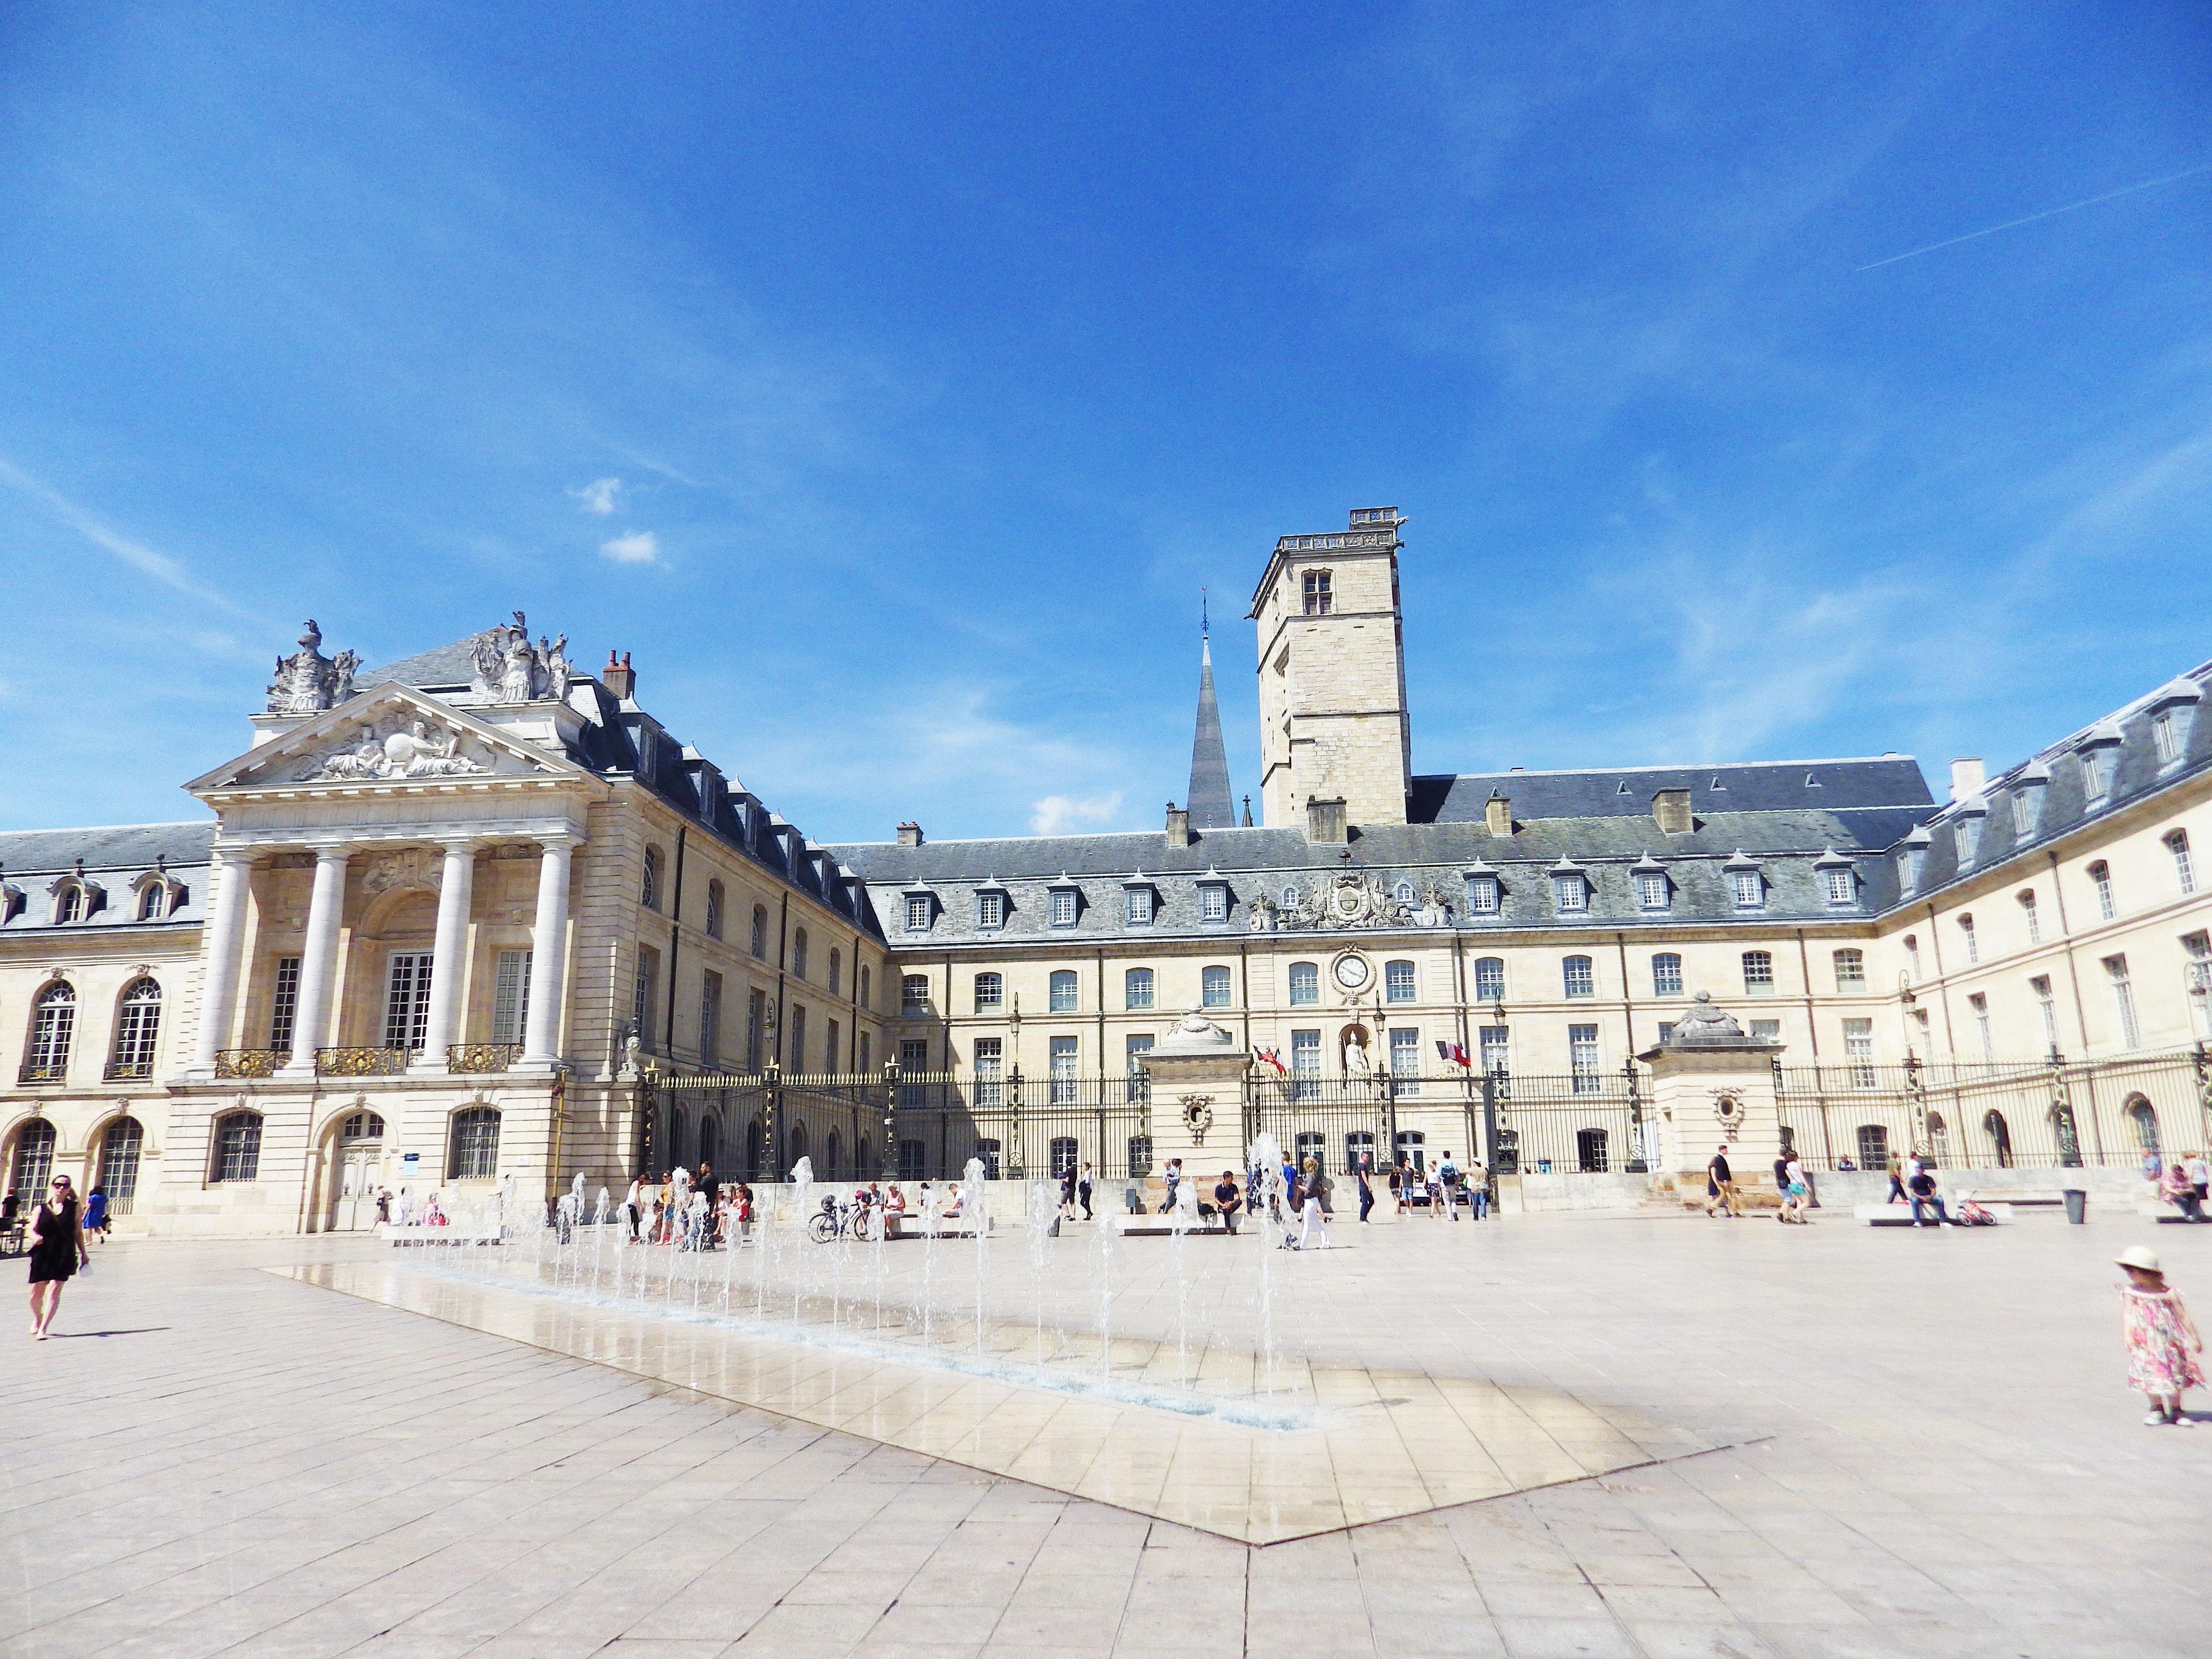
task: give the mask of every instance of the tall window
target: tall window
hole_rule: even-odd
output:
[[[1978,964],[1979,957],[1978,938],[1973,917],[1970,915],[1962,915],[1959,919],[1959,926],[1962,933],[1968,965]]]
[[[860,1074],[867,1075],[872,1070],[872,1036],[867,1031],[862,1031],[858,1034],[858,1054],[857,1067]]]
[[[1674,997],[1683,994],[1683,971],[1681,957],[1678,953],[1662,952],[1655,954],[1651,960],[1653,994],[1657,997]]]
[[[1730,872],[1731,890],[1735,906],[1739,908],[1756,908],[1764,906],[1765,887],[1759,872],[1755,870],[1738,870]]]
[[[1495,1075],[1509,1071],[1510,1060],[1509,1028],[1501,1025],[1480,1027],[1478,1034],[1479,1060],[1482,1070],[1487,1074]]]
[[[2118,1031],[2122,1047],[2131,1051],[2141,1046],[2136,1009],[2125,956],[2115,956],[2102,959],[2112,991]]]
[[[973,1049],[973,1061],[976,1083],[976,1104],[979,1108],[995,1109],[1004,1105],[1004,1075],[1003,1040],[996,1037],[975,1039]]]
[[[901,1012],[902,1016],[911,1017],[927,1013],[929,1007],[929,981],[927,975],[908,974],[901,977]]]
[[[1669,907],[1669,887],[1667,877],[1662,872],[1638,872],[1635,878],[1638,900],[1640,908],[1647,910],[1664,910]]]
[[[63,887],[57,899],[55,920],[58,925],[72,925],[82,921],[85,914],[85,895],[82,888],[73,882]]]
[[[763,1069],[766,1018],[766,992],[757,988],[750,991],[747,1000],[745,1038],[745,1068],[750,1073],[757,1073]]]
[[[649,1053],[653,1050],[653,1035],[658,1003],[659,952],[649,947],[639,947],[633,990],[632,1019],[640,1046]]]
[[[135,1194],[143,1139],[143,1127],[137,1119],[125,1115],[111,1122],[103,1134],[97,1180],[113,1206],[127,1210]]]
[[[1327,615],[1331,612],[1333,602],[1332,587],[1332,573],[1326,571],[1310,571],[1304,574],[1302,580],[1303,612],[1308,616]]]
[[[526,1026],[532,952],[526,949],[500,950],[495,957],[493,993],[492,1042],[504,1045],[522,1042]]]
[[[127,987],[118,1007],[115,1041],[109,1075],[117,1079],[142,1079],[152,1076],[161,1004],[161,987],[151,977],[140,977]]]
[[[661,907],[661,854],[658,848],[648,846],[645,851],[640,901],[642,906],[647,909],[657,910]]]
[[[455,1114],[452,1122],[447,1179],[463,1181],[488,1181],[496,1178],[501,1115],[496,1109],[478,1105]]]
[[[1155,1040],[1151,1033],[1130,1033],[1125,1038],[1125,1073],[1127,1081],[1129,1099],[1133,1102],[1148,1100],[1151,1075],[1146,1063]]]
[[[1050,1012],[1077,1012],[1079,1006],[1078,975],[1073,971],[1062,969],[1053,972],[1048,980],[1048,1006]]]
[[[2200,931],[2184,936],[2182,942],[2187,953],[2186,980],[2189,989],[2188,1000],[2193,1010],[2194,1033],[2200,1038],[2212,1034],[2212,933]]]
[[[1918,943],[1916,936],[1909,934],[1904,938],[1903,945],[1906,958],[1906,970],[1909,982],[1917,983],[1922,977]]]
[[[2023,916],[2028,942],[2031,946],[2038,945],[2041,942],[2039,919],[2035,892],[2032,890],[2023,890],[2017,896]]]
[[[1291,1006],[1311,1006],[1320,1002],[1318,964],[1311,963],[1292,963],[1288,969],[1289,1000]]]
[[[1149,925],[1153,918],[1153,890],[1148,887],[1131,887],[1125,890],[1125,920],[1130,925]]]
[[[272,979],[272,994],[269,1048],[276,1053],[289,1054],[293,1045],[302,957],[296,956],[284,956],[275,958]]]
[[[1474,991],[1476,1000],[1501,1003],[1506,996],[1505,962],[1499,957],[1483,957],[1476,960],[1473,965]]]
[[[1385,963],[1385,995],[1388,1001],[1394,1003],[1412,1003],[1417,1000],[1416,963],[1409,960],[1395,960]]]
[[[1755,995],[1771,994],[1774,988],[1773,959],[1771,952],[1761,951],[1743,952],[1741,959],[1746,994]]]
[[[1201,976],[1202,1004],[1206,1008],[1226,1008],[1233,1006],[1233,985],[1231,971],[1227,966],[1209,966],[1203,969]]]
[[[1598,1027],[1594,1024],[1577,1024],[1569,1026],[1569,1042],[1573,1093],[1598,1092],[1602,1087],[1601,1067],[1598,1041]]]
[[[828,963],[827,988],[833,995],[841,994],[842,988],[842,951],[834,947],[830,952]]]
[[[1827,902],[1833,905],[1850,905],[1856,898],[1854,874],[1850,868],[1832,867],[1823,872]]]
[[[1393,1079],[1398,1080],[1395,1092],[1401,1096],[1417,1095],[1423,1066],[1419,1028],[1391,1028],[1388,1033],[1390,1073]]]
[[[788,1010],[787,1017],[788,1030],[788,1067],[793,1073],[804,1073],[807,1068],[807,1010],[802,1006],[793,1005]]]
[[[2102,860],[2089,865],[2087,872],[2093,884],[2101,920],[2108,921],[2116,919],[2116,906],[2109,866]]]
[[[1563,963],[1564,995],[1569,999],[1590,997],[1595,994],[1593,958],[1582,955],[1572,955],[1565,958]]]
[[[2025,838],[2033,831],[2037,812],[2037,791],[2025,787],[2015,790],[2011,799],[2011,813],[2015,838]]]
[[[870,969],[866,964],[858,968],[858,1006],[862,1011],[872,1010],[872,976]]]
[[[1968,995],[1967,1001],[1977,1030],[1980,1048],[1984,1060],[1994,1059],[1994,1039],[1986,994],[1975,993]]]
[[[1845,1019],[1843,1023],[1845,1054],[1850,1066],[1852,1084],[1856,1087],[1873,1088],[1876,1081],[1874,1062],[1873,1020],[1869,1018]]]
[[[1072,1035],[1049,1037],[1048,1054],[1050,1101],[1052,1104],[1067,1106],[1079,1103],[1079,1085],[1078,1070],[1079,1060],[1079,1039]]]
[[[2194,893],[2195,884],[2186,832],[2177,830],[2167,835],[2163,840],[2172,859],[2179,890],[2185,895]]]
[[[1291,1060],[1292,1091],[1294,1095],[1310,1095],[1316,1086],[1321,1074],[1321,1033],[1318,1030],[1294,1030],[1291,1034]]]
[[[165,906],[166,889],[162,883],[157,880],[149,883],[141,894],[138,915],[141,921],[158,920],[162,916]]]
[[[709,937],[718,939],[723,938],[723,921],[726,896],[724,884],[719,880],[709,881],[707,894],[704,929]]]
[[[792,971],[795,978],[804,981],[808,976],[810,940],[807,930],[802,927],[796,930],[793,935],[792,955]]]
[[[2037,1000],[2041,1025],[2047,1050],[2054,1054],[2059,1051],[2059,1036],[2055,1000],[2051,978],[2039,975],[2030,978],[2030,988]]]
[[[1003,975],[997,972],[981,972],[975,975],[974,1004],[975,1012],[980,1014],[997,1012],[1004,1006],[1004,987]]]
[[[716,1066],[719,1055],[720,1019],[724,983],[721,974],[708,969],[702,975],[699,1023],[699,1048],[702,1064],[710,1069]]]
[[[52,1160],[58,1137],[52,1122],[35,1117],[26,1123],[17,1136],[11,1170],[9,1191],[24,1195],[26,1206],[46,1194],[51,1175]]]
[[[387,988],[382,1046],[387,1049],[420,1051],[426,1038],[434,958],[428,953],[404,952],[392,954],[388,963]]]
[[[1200,888],[1201,917],[1205,921],[1221,921],[1226,920],[1229,913],[1229,890],[1225,885],[1219,884],[1206,884]]]
[[[765,905],[755,905],[751,913],[750,939],[750,951],[756,958],[765,959],[767,952],[767,939],[769,914]]]
[[[2179,743],[2172,714],[2170,709],[2161,711],[2154,716],[2151,728],[2156,758],[2161,766],[2173,762],[2179,757]]]
[[[1127,969],[1125,975],[1125,1010],[1151,1010],[1154,1006],[1154,971],[1145,967]]]
[[[1886,1165],[1888,1157],[1888,1132],[1886,1125],[1860,1125],[1854,1133],[1861,1169],[1879,1171]]]
[[[1073,927],[1077,921],[1079,892],[1072,889],[1056,889],[1050,891],[1048,910],[1049,924],[1054,927]]]
[[[251,1182],[257,1180],[263,1121],[260,1113],[240,1110],[216,1119],[211,1136],[210,1182]]]
[[[977,896],[977,926],[983,928],[999,928],[1004,926],[1006,919],[1006,893],[994,890],[980,892]]]
[[[2102,750],[2098,748],[2081,750],[2078,756],[2081,774],[2085,799],[2094,804],[2105,794],[2107,772]]]
[[[1837,949],[1832,955],[1836,988],[1838,993],[1845,994],[1863,990],[1866,982],[1863,951],[1855,948]]]

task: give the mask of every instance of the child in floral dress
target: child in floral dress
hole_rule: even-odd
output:
[[[2128,1283],[2122,1285],[2124,1341],[2128,1353],[2130,1386],[2147,1395],[2152,1409],[2143,1420],[2147,1425],[2194,1426],[2191,1419],[2181,1413],[2181,1396],[2186,1389],[2205,1385],[2199,1358],[2204,1346],[2178,1292],[2166,1285],[2156,1253],[2140,1244],[2124,1250],[2116,1260],[2128,1274]]]

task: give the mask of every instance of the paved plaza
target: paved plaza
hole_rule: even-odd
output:
[[[1808,1230],[1649,1212],[1336,1228],[1346,1249],[1267,1261],[1285,1370],[1407,1377],[1544,1405],[1529,1419],[1642,1425],[1660,1442],[1619,1468],[1261,1546],[975,1466],[972,1442],[938,1456],[726,1398],[729,1368],[701,1370],[696,1327],[675,1344],[700,1388],[555,1351],[580,1328],[570,1308],[489,1334],[456,1284],[362,1238],[112,1244],[70,1294],[55,1342],[0,1344],[8,1524],[0,1659],[114,1656],[901,1654],[931,1659],[978,1654],[2197,1655],[2212,1650],[2212,1431],[2147,1430],[2123,1382],[2112,1255],[2154,1232],[2178,1285],[2212,1313],[2212,1233],[2100,1214],[2081,1229],[2041,1213],[1992,1232],[1874,1232],[1829,1214]],[[1206,1276],[1178,1298],[1164,1240],[1121,1246],[1114,1321],[1145,1369],[1217,1366],[1252,1339],[1259,1253],[1252,1241],[1205,1240]],[[1190,1429],[1176,1414],[1124,1409],[1109,1437],[1130,1468],[1157,1465]],[[991,1321],[1018,1325],[1037,1289],[1023,1247],[992,1257]],[[1049,1247],[1048,1310],[1069,1327],[1090,1240],[1080,1231]],[[1413,1415],[1398,1425],[1416,1471],[1449,1459]],[[367,1299],[372,1283],[441,1303],[436,1318]],[[1327,1440],[1311,1479],[1333,1483],[1356,1460]],[[355,1285],[349,1295],[292,1276],[303,1267]]]

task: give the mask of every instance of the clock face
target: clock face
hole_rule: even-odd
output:
[[[1364,957],[1355,955],[1346,955],[1337,959],[1333,967],[1333,975],[1337,985],[1347,991],[1358,991],[1367,985],[1371,976],[1371,968]]]

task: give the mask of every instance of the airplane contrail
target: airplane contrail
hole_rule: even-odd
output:
[[[2070,212],[2115,198],[2184,179],[2212,170],[2212,163],[2205,163],[2171,175],[2144,181],[1921,247],[1856,268],[1854,274],[1859,274],[1948,247]]]

